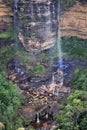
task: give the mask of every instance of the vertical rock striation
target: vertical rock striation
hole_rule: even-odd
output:
[[[55,45],[56,40],[57,20],[56,11],[57,13],[56,7],[58,2],[57,0],[57,4],[54,0],[28,0],[22,1],[24,0],[19,0],[16,4],[16,10],[17,8],[16,16],[18,23],[18,30],[19,38],[23,45],[27,51],[36,52],[44,50],[50,48]]]
[[[13,12],[12,14],[12,9],[6,5],[3,1],[4,0],[0,0],[0,33],[7,29],[10,24],[12,22]]]
[[[83,39],[87,39],[87,3],[83,4],[79,3],[76,3],[78,4],[74,6],[67,11],[64,12],[61,16],[61,35],[64,36],[71,36],[69,37],[73,36],[76,36]]]

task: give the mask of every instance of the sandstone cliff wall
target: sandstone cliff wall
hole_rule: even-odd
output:
[[[4,0],[0,0],[0,32],[3,32],[9,25],[12,21],[12,15],[13,17],[12,9],[6,5],[3,1]]]
[[[87,39],[87,4],[85,3],[86,4],[81,4],[83,5],[79,4],[74,6],[75,7],[69,8],[71,9],[67,11],[62,14],[61,19],[61,35],[64,36],[76,36],[83,39]]]
[[[43,50],[49,48],[55,44],[55,40],[56,34],[55,32],[57,24],[56,19],[56,4],[53,5],[52,0],[50,3],[45,0],[44,1],[42,4],[42,0],[37,0],[36,3],[32,4],[28,3],[30,4],[26,6],[23,4],[19,3],[19,7],[22,6],[23,6],[22,11],[25,9],[25,12],[19,13],[18,15],[21,16],[19,20],[23,23],[21,24],[20,25],[19,38],[21,41],[26,50]],[[80,3],[72,7],[68,10],[62,13],[60,21],[61,31],[61,35],[64,36],[76,36],[83,39],[87,39],[87,4],[80,4]],[[4,0],[0,0],[0,33],[7,28],[12,21],[13,14],[11,8],[6,5],[3,1]],[[28,22],[25,21],[26,18],[28,18]],[[28,43],[29,41],[29,44],[26,44],[26,42]],[[26,13],[28,11],[30,11],[30,12]],[[22,13],[23,13],[22,17],[21,15]],[[31,38],[27,38],[27,36],[29,37]],[[29,10],[27,9],[28,7],[29,9]],[[32,12],[31,12],[32,10],[34,11]],[[51,18],[51,23],[50,21]],[[30,9],[29,7],[30,5]],[[52,12],[49,12],[50,11]]]

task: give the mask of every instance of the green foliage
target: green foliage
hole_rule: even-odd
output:
[[[20,96],[20,92],[16,85],[11,82],[7,80],[3,72],[2,74],[1,72],[0,77],[0,122],[2,122],[5,126],[6,130],[14,130],[18,127],[22,125],[21,123],[22,123],[21,119],[17,116],[17,111],[20,106],[21,100],[22,98]]]
[[[13,8],[14,2],[13,0],[3,0],[6,4],[12,8]]]
[[[62,130],[79,130],[80,126],[81,128],[82,126],[83,125],[84,130],[86,130],[86,118],[87,114],[86,117],[84,113],[83,119],[79,117],[83,114],[83,113],[87,111],[87,93],[86,91],[76,90],[75,91],[71,93],[67,99],[66,104],[66,105],[63,110],[64,111],[60,111],[60,112],[56,117],[57,122],[58,120],[59,128]],[[81,130],[83,130],[82,128]]]
[[[7,31],[0,34],[0,39],[8,39],[9,37],[10,40],[14,40],[14,30],[12,26],[8,28]]]
[[[24,121],[24,126],[29,126],[32,120],[33,119],[28,119]]]
[[[78,120],[80,130],[86,130],[87,128],[87,111],[83,113],[82,112]]]
[[[81,58],[82,59],[86,59],[87,55],[87,48],[86,50],[87,46],[87,40],[83,40],[79,38],[75,37],[69,37],[71,38],[67,37],[63,37],[62,40],[62,44],[63,42],[62,47],[64,52],[73,57]]]
[[[71,7],[76,4],[76,0],[61,0],[61,8],[62,10],[66,10],[67,8]]]
[[[59,104],[59,109],[62,110],[64,109],[64,105],[62,103],[60,106]]]
[[[7,46],[0,49],[0,69],[1,71],[5,71],[6,73],[6,67],[8,66],[6,66],[9,60],[15,56],[16,55],[15,52],[15,46]]]
[[[87,69],[85,67],[84,69],[82,68],[78,69],[80,68],[77,68],[74,73],[73,77],[71,81],[71,85],[74,86],[75,89],[86,90],[87,90]]]
[[[36,74],[44,74],[46,69],[45,68],[43,65],[39,64],[37,64],[34,68],[33,73]]]

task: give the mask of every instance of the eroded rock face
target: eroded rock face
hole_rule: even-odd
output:
[[[6,5],[3,1],[4,0],[0,0],[0,32],[4,32],[2,31],[6,30],[10,23],[12,23],[12,15],[13,17],[12,9]]]
[[[23,45],[27,51],[31,51],[35,52],[36,51],[41,51],[50,48],[55,45],[56,41],[57,33],[57,29],[58,25],[57,18],[58,1],[56,2],[55,2],[52,0],[46,1],[48,0],[31,0],[31,2],[20,3],[21,7],[20,11],[19,10],[18,16],[20,16],[20,12],[23,12],[21,14],[20,21],[25,21],[24,18],[27,21],[20,25],[19,38]],[[77,4],[66,11],[62,13],[60,20],[61,32],[61,36],[76,36],[83,39],[87,39],[87,4],[82,4],[77,2]]]
[[[57,21],[57,15],[56,17],[57,10],[56,6],[58,5],[58,1],[56,2],[52,0],[35,0],[27,1],[27,0],[24,2],[21,0],[17,2],[15,6],[16,10],[15,11],[16,19],[17,17],[19,27],[18,32],[18,36],[23,45],[27,51],[35,52],[36,51],[41,51],[49,48],[53,46],[55,46],[54,45],[56,41]]]
[[[73,7],[69,9],[71,10],[69,10],[63,13],[63,15],[61,17],[61,35],[64,36],[76,36],[83,39],[87,39],[87,3],[83,4],[79,3],[76,3],[78,4]]]

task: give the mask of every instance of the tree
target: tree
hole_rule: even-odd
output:
[[[71,93],[67,99],[66,103],[65,104],[64,110],[59,113],[56,118],[59,124],[59,128],[62,130],[66,130],[64,129],[71,130],[79,130],[80,127],[84,126],[84,130],[86,130],[86,123],[87,115],[84,114],[83,119],[82,120],[81,115],[83,115],[83,113],[87,111],[87,93],[86,91],[76,90],[75,91]]]
[[[83,90],[87,90],[87,69],[81,68],[79,68],[81,69],[77,68],[74,73],[73,77],[71,81],[71,86],[74,86],[75,89]]]
[[[16,85],[13,85],[13,83],[7,80],[4,74],[2,72],[0,75],[0,122],[2,122],[5,126],[6,130],[14,130],[20,126],[22,126],[21,124],[21,120],[22,119],[18,118],[17,111],[21,104],[20,90],[18,89]]]

